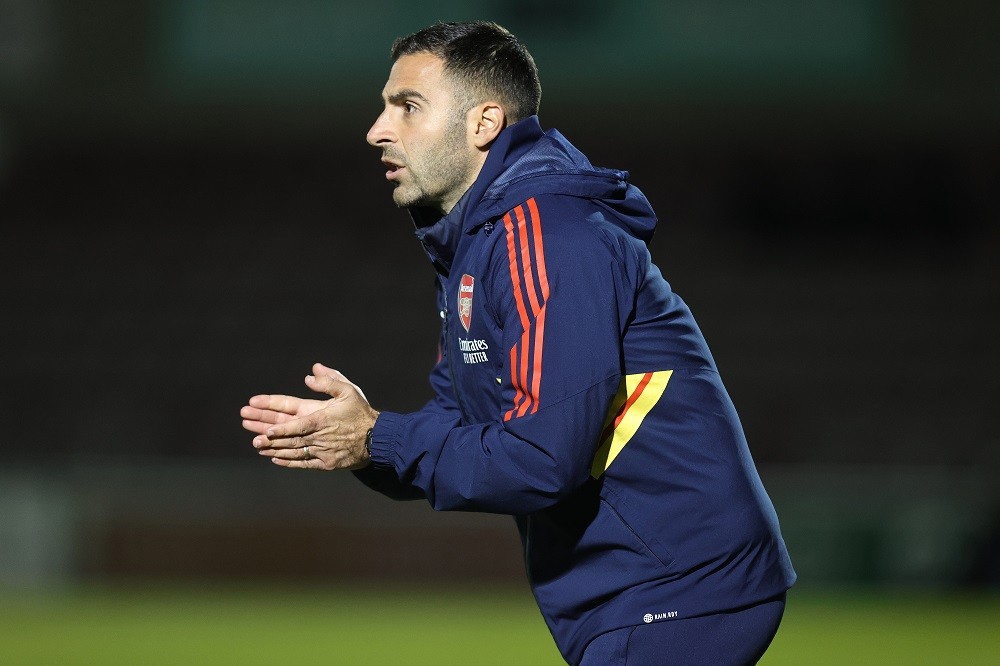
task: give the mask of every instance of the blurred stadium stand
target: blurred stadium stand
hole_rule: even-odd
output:
[[[390,39],[438,19],[494,18],[519,34],[536,55],[543,79],[542,124],[559,128],[599,164],[628,169],[662,216],[652,252],[677,291],[693,306],[734,397],[804,581],[997,586],[1000,359],[999,191],[1000,173],[1000,10],[995,3],[892,0],[634,3],[481,1],[383,4],[378,22],[362,2],[0,0],[0,211],[6,251],[0,274],[0,405],[7,445],[0,473],[0,582],[21,583],[135,576],[275,576],[259,564],[270,548],[293,548],[304,555],[296,576],[320,574],[331,561],[344,576],[520,577],[516,537],[509,520],[496,516],[436,515],[421,504],[398,505],[368,492],[347,475],[295,475],[257,461],[238,422],[238,407],[254,392],[298,392],[313,360],[335,365],[362,386],[378,408],[414,409],[429,396],[425,376],[437,344],[430,271],[381,177],[377,153],[363,143],[387,69]]]

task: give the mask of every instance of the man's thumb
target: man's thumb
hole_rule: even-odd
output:
[[[317,362],[313,364],[312,369],[313,374],[317,376],[331,376],[338,379],[347,380],[347,379],[340,371]]]
[[[319,392],[323,392],[336,397],[344,394],[347,389],[346,387],[352,387],[367,403],[367,398],[361,388],[352,382],[342,373],[336,369],[330,368],[319,363],[314,363],[312,368],[314,375],[308,375],[306,383],[310,388]],[[339,385],[340,392],[336,394],[330,392],[326,382],[333,382]],[[314,380],[320,384],[311,383],[310,379]],[[315,388],[319,385],[322,388]]]
[[[334,378],[328,375],[307,375],[305,378],[306,385],[312,390],[321,393],[325,393],[335,398],[342,396],[353,388],[351,384]]]

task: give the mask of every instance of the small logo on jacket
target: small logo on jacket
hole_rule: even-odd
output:
[[[667,612],[659,612],[655,614],[648,613],[643,616],[643,622],[648,624],[656,620],[660,620],[674,618],[678,616],[678,611],[669,611]]]
[[[474,277],[467,274],[463,274],[460,281],[458,296],[458,306],[459,318],[462,325],[468,333],[471,325],[472,297],[473,299]]]

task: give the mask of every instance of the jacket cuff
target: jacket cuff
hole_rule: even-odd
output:
[[[401,457],[399,453],[401,434],[406,423],[410,417],[397,413],[382,411],[377,418],[372,431],[370,451],[372,465],[378,468],[395,468],[397,462],[401,462]]]

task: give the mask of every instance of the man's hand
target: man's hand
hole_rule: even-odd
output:
[[[257,434],[252,443],[260,454],[271,458],[273,463],[286,467],[332,470],[337,469],[356,469],[366,466],[370,459],[365,448],[365,441],[368,430],[373,427],[378,414],[369,404],[362,391],[338,371],[317,363],[312,366],[313,374],[305,377],[305,383],[311,390],[330,395],[330,400],[313,400],[284,395],[255,395],[241,410],[244,428]]]

